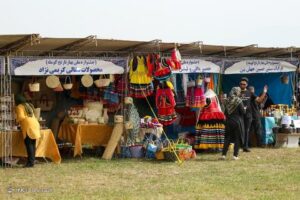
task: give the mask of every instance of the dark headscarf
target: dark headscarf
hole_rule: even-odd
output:
[[[30,103],[27,102],[25,98],[25,97],[20,94],[17,94],[15,97],[15,102],[16,106],[20,105],[21,104],[23,105],[28,116],[31,117],[34,115],[34,106]]]
[[[241,89],[238,87],[233,87],[231,90],[230,95],[229,93],[229,98],[226,100],[225,105],[226,112],[229,114],[233,113],[234,111],[242,101],[240,97],[239,96],[241,92]]]

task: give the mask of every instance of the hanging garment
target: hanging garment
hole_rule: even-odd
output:
[[[180,113],[180,119],[179,124],[182,126],[195,126],[197,119],[196,121],[197,116],[196,118],[196,112],[191,109],[192,108],[186,107],[176,107],[176,111],[179,115]]]
[[[152,81],[152,77],[148,75],[148,69],[145,63],[145,58],[142,56],[135,56],[130,62],[130,70],[129,72],[130,86],[129,90],[130,96],[137,98],[144,98],[148,96],[152,95],[153,91]]]
[[[224,126],[225,120],[225,116],[223,112],[221,110],[218,99],[216,95],[212,90],[208,90],[205,94],[205,95],[207,99],[207,104],[202,110],[198,119],[198,121],[196,127],[196,139],[194,147],[196,149],[211,150],[215,150],[220,151],[223,147],[224,142],[225,124]]]
[[[186,106],[189,107],[196,108],[200,108],[204,107],[206,103],[205,98],[206,100],[202,87],[200,86],[194,86],[196,87],[191,86],[193,87],[188,87],[187,91],[186,102]]]
[[[157,116],[160,123],[164,125],[169,125],[173,123],[176,119],[177,118],[175,110],[175,106],[176,104],[175,102],[174,95],[170,88],[163,88],[165,89],[158,88],[158,89],[156,93],[156,106],[158,110],[158,112]]]

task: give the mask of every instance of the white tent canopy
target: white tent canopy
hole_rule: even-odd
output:
[[[241,61],[234,64],[230,67],[226,69],[225,68],[224,74],[243,74],[262,73],[270,73],[287,72],[291,72],[296,71],[297,67],[297,66],[285,61],[271,60],[243,60],[245,61]]]

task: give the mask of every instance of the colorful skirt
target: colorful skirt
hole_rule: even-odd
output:
[[[145,97],[149,96],[153,94],[153,85],[151,84],[136,84],[130,83],[130,88],[129,93],[131,97],[138,98],[147,98]]]
[[[223,147],[224,143],[225,131],[225,127],[224,123],[213,123],[215,124],[210,123],[206,123],[206,124],[199,125],[199,123],[196,127],[196,134],[194,148],[196,149],[207,150],[211,150],[220,151]]]
[[[160,123],[164,125],[170,125],[175,121],[177,117],[174,107],[168,107],[164,108],[158,108],[158,112],[157,117]]]
[[[206,99],[203,91],[202,88],[196,87],[190,87],[187,89],[186,104],[187,107],[200,108],[204,107],[206,104]]]

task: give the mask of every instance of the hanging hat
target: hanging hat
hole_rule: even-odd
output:
[[[60,85],[60,81],[58,77],[54,75],[50,75],[52,76],[48,76],[46,79],[46,84],[49,88],[53,89],[59,86]]]
[[[91,87],[93,84],[93,79],[91,75],[85,74],[87,75],[83,75],[81,79],[81,82],[83,86],[87,87]]]

